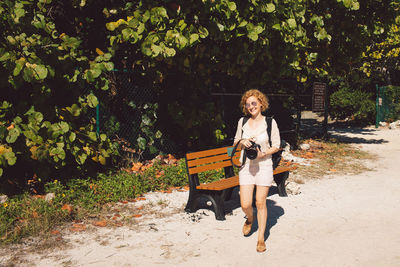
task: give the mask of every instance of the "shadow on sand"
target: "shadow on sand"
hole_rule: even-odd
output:
[[[379,144],[386,143],[389,141],[382,139],[372,139],[369,137],[375,135],[376,130],[372,128],[366,128],[346,122],[332,122],[328,124],[328,137],[333,138],[342,143],[363,144]],[[315,119],[302,119],[301,124],[301,129],[302,135],[306,138],[321,138],[323,134],[322,129],[322,122],[320,122]],[[346,134],[359,135],[357,136],[347,136]],[[362,136],[368,136],[368,139],[363,138]]]

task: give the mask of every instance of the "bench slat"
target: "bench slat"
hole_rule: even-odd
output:
[[[192,160],[188,160],[187,165],[188,163],[188,167],[192,167],[200,165],[205,164],[213,163],[226,160],[230,160],[230,158],[226,152],[225,154],[213,156],[202,158],[197,158]],[[234,158],[239,158],[240,156],[240,154],[235,154]]]
[[[206,184],[202,184],[196,187],[197,189],[212,190],[221,190],[233,187],[239,185],[239,178],[238,176],[234,176],[229,178],[223,179],[210,183]]]
[[[201,151],[188,153],[187,152],[186,157],[189,161],[190,160],[197,158],[212,156],[217,155],[223,154],[227,154],[227,148],[229,147],[223,147],[221,148],[213,149]],[[239,149],[236,151],[240,151]]]
[[[232,166],[232,164],[229,159],[225,161],[223,161],[212,164],[204,165],[196,167],[190,168],[189,167],[189,171],[188,169],[189,174],[195,174],[201,172],[203,172],[209,170],[213,170],[229,166]]]

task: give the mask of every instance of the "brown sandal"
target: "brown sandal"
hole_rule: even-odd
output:
[[[244,226],[243,224],[243,233],[246,237],[250,232],[252,227],[252,223],[254,222],[250,222],[248,219],[245,222]]]
[[[266,246],[264,241],[259,241],[257,242],[257,246],[256,248],[257,252],[264,252],[266,250]]]

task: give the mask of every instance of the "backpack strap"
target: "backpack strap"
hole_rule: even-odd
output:
[[[249,120],[249,116],[245,116],[244,118],[243,116],[242,125],[242,136],[240,137],[243,137],[243,127],[245,123]]]
[[[269,140],[269,144],[271,148],[272,147],[271,134],[272,128],[271,130],[272,126],[272,117],[266,117],[267,128],[267,132]]]

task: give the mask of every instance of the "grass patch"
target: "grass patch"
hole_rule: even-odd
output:
[[[55,180],[44,185],[45,190],[44,194],[34,196],[25,194],[12,198],[0,205],[0,245],[18,242],[22,237],[33,236],[49,237],[52,229],[66,222],[81,221],[90,218],[100,218],[115,202],[133,200],[150,191],[162,191],[169,192],[173,189],[187,186],[188,182],[185,159],[177,160],[169,157],[167,165],[165,159],[161,158],[142,164],[134,163],[132,168],[119,171],[115,173],[99,174],[96,178],[80,179],[73,179],[65,183]],[[223,169],[216,171],[210,171],[200,174],[199,178],[201,182],[211,182],[224,177]],[[47,202],[43,196],[48,193],[54,193],[55,198]]]
[[[299,150],[292,152],[295,156],[304,158],[309,160],[310,165],[299,165],[297,169],[293,172],[304,179],[318,179],[330,174],[356,174],[371,170],[364,165],[363,161],[373,159],[377,156],[372,155],[367,152],[360,150],[360,148],[352,144],[342,143],[335,139],[331,139],[327,141],[309,139],[302,142],[310,145],[310,150]]]

